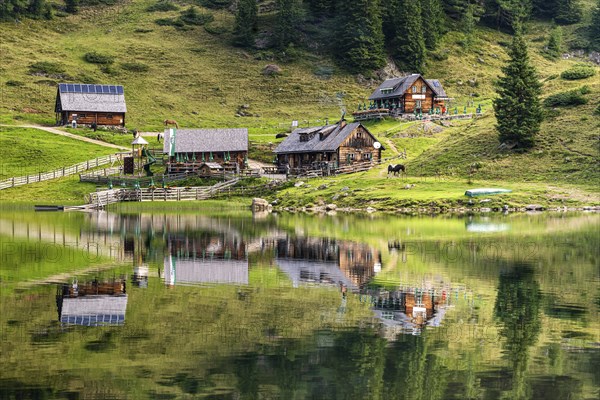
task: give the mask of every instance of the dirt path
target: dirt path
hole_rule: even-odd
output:
[[[66,132],[56,128],[49,127],[37,125],[10,125],[0,124],[0,126],[4,127],[23,128],[29,128],[42,130],[46,132],[62,136],[68,137],[73,139],[82,141],[94,144],[105,147],[113,148],[115,149],[129,151],[130,148],[108,143],[101,141],[84,137]]]

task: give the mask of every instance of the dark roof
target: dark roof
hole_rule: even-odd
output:
[[[436,95],[436,97],[441,97],[446,98],[447,96],[439,80],[435,79],[425,79],[419,74],[412,74],[404,77],[388,79],[383,82],[372,94],[369,98],[369,100],[375,100],[399,97],[403,95],[413,84],[418,78],[422,77]],[[391,89],[391,92],[383,92],[387,89]]]
[[[62,83],[58,86],[56,106],[56,112],[67,111],[99,112],[127,113],[123,86],[115,85],[99,85],[77,84],[68,84]]]
[[[428,82],[432,89],[436,94],[436,97],[445,98],[447,98],[447,95],[440,81],[436,79],[427,79],[427,84]]]
[[[359,122],[348,123],[341,129],[339,124],[330,125],[296,129],[282,142],[278,146],[274,151],[276,154],[287,153],[325,152],[330,151],[336,151],[352,132],[361,125]],[[308,141],[299,141],[302,134],[313,135]],[[326,135],[325,139],[321,140],[321,134]],[[370,132],[365,128],[364,129],[370,134]]]
[[[194,152],[198,153],[205,152],[244,151],[248,151],[248,131],[245,127],[235,129],[175,129],[175,153]],[[170,152],[170,129],[166,129],[164,135],[163,150],[165,154]]]

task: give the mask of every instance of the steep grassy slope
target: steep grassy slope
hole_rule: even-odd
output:
[[[124,84],[128,106],[128,127],[143,130],[160,130],[164,118],[175,118],[184,127],[242,126],[250,128],[253,156],[268,161],[272,158],[269,151],[278,143],[273,134],[289,129],[292,120],[299,120],[301,126],[339,118],[340,108],[345,107],[350,114],[381,81],[361,78],[344,72],[325,56],[302,52],[293,60],[274,59],[271,51],[244,51],[230,45],[230,27],[234,17],[229,12],[210,10],[216,19],[207,26],[185,31],[155,24],[155,19],[178,16],[178,11],[148,13],[144,10],[155,0],[128,0],[112,7],[84,9],[77,15],[46,21],[23,20],[19,23],[3,23],[0,44],[0,122],[13,123],[23,120],[52,123],[56,82],[73,81]],[[478,26],[471,45],[465,46],[464,33],[449,32],[429,60],[427,76],[440,79],[450,96],[456,98],[449,107],[472,112],[481,103],[485,116],[472,121],[453,123],[448,127],[424,130],[421,123],[401,124],[395,121],[370,123],[369,127],[386,147],[385,157],[407,149],[409,176],[439,176],[464,181],[472,169],[474,180],[543,181],[575,184],[593,189],[598,182],[599,137],[600,121],[595,113],[600,103],[600,70],[592,77],[578,81],[568,81],[559,77],[561,72],[582,61],[574,59],[550,61],[542,56],[551,27],[551,23],[531,22],[527,34],[531,57],[544,83],[544,96],[587,86],[587,105],[550,109],[535,149],[526,154],[516,154],[498,149],[491,99],[494,95],[493,84],[507,58],[506,49],[511,37],[495,30]],[[31,76],[28,66],[41,61],[56,63],[65,70],[56,76]],[[84,61],[83,55],[91,51],[114,56],[116,61],[108,70]],[[276,63],[284,69],[280,76],[266,77],[260,72],[268,63]],[[588,22],[588,12],[582,23],[564,28],[565,42],[573,40],[575,31]],[[148,72],[131,72],[124,67],[126,63],[145,64]],[[249,117],[236,117],[241,105],[248,105]],[[594,1],[582,1],[588,11]],[[268,14],[260,16],[266,21],[273,17]],[[330,71],[325,80],[321,71]]]

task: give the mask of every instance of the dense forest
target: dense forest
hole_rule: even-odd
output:
[[[235,15],[232,45],[247,48],[272,48],[293,57],[297,49],[319,50],[335,56],[336,60],[343,60],[342,67],[351,72],[367,73],[382,67],[390,57],[402,70],[424,72],[427,58],[434,56],[440,37],[450,30],[462,31],[465,35],[464,46],[468,48],[474,28],[478,24],[513,33],[528,20],[551,20],[557,25],[548,47],[550,52],[557,52],[557,43],[560,39],[560,26],[580,22],[584,16],[578,0],[396,0],[391,1],[371,0],[357,0],[350,2],[339,0],[275,0],[269,3],[261,0],[199,0],[176,2],[169,0],[159,0],[150,11],[176,9],[183,3],[190,6],[186,12],[194,18],[205,15],[195,11],[195,4],[212,9],[226,9]],[[22,18],[53,18],[55,14],[77,13],[80,7],[113,5],[118,0],[66,0],[56,3],[45,0],[0,0],[0,19],[7,21]],[[579,30],[576,48],[587,50],[600,50],[600,1],[598,1],[589,24]],[[265,30],[269,32],[268,40],[259,39],[259,32],[264,35]],[[267,14],[272,18],[260,18]]]

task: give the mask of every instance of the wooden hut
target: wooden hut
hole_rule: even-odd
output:
[[[223,167],[227,166],[237,169],[244,169],[247,161],[248,147],[248,131],[245,127],[236,129],[166,129],[164,135],[163,152],[169,155],[169,164],[179,164],[184,167],[188,165],[190,169],[197,170],[202,163],[216,163]]]
[[[213,162],[205,162],[207,163],[202,163],[198,169],[198,174],[202,176],[208,177],[218,175],[222,173],[223,172],[223,168],[220,164]]]
[[[123,86],[113,85],[77,84],[72,84],[60,83],[58,86],[55,105],[56,121],[58,125],[63,125],[72,124],[74,120],[79,125],[115,126],[125,127],[126,106]]]
[[[447,95],[439,80],[435,79],[426,79],[419,74],[413,74],[404,77],[388,79],[383,82],[371,95],[369,99],[377,109],[389,109],[391,114],[414,113],[429,113],[432,109],[441,111],[445,106],[446,101],[451,100]]]
[[[370,161],[377,162],[381,160],[381,153],[384,149],[374,136],[360,123],[347,123],[343,120],[336,124],[330,125],[296,129],[282,142],[278,146],[274,151],[276,155],[278,166],[287,166],[291,169],[310,169],[316,165],[325,163],[334,168],[359,162]]]

